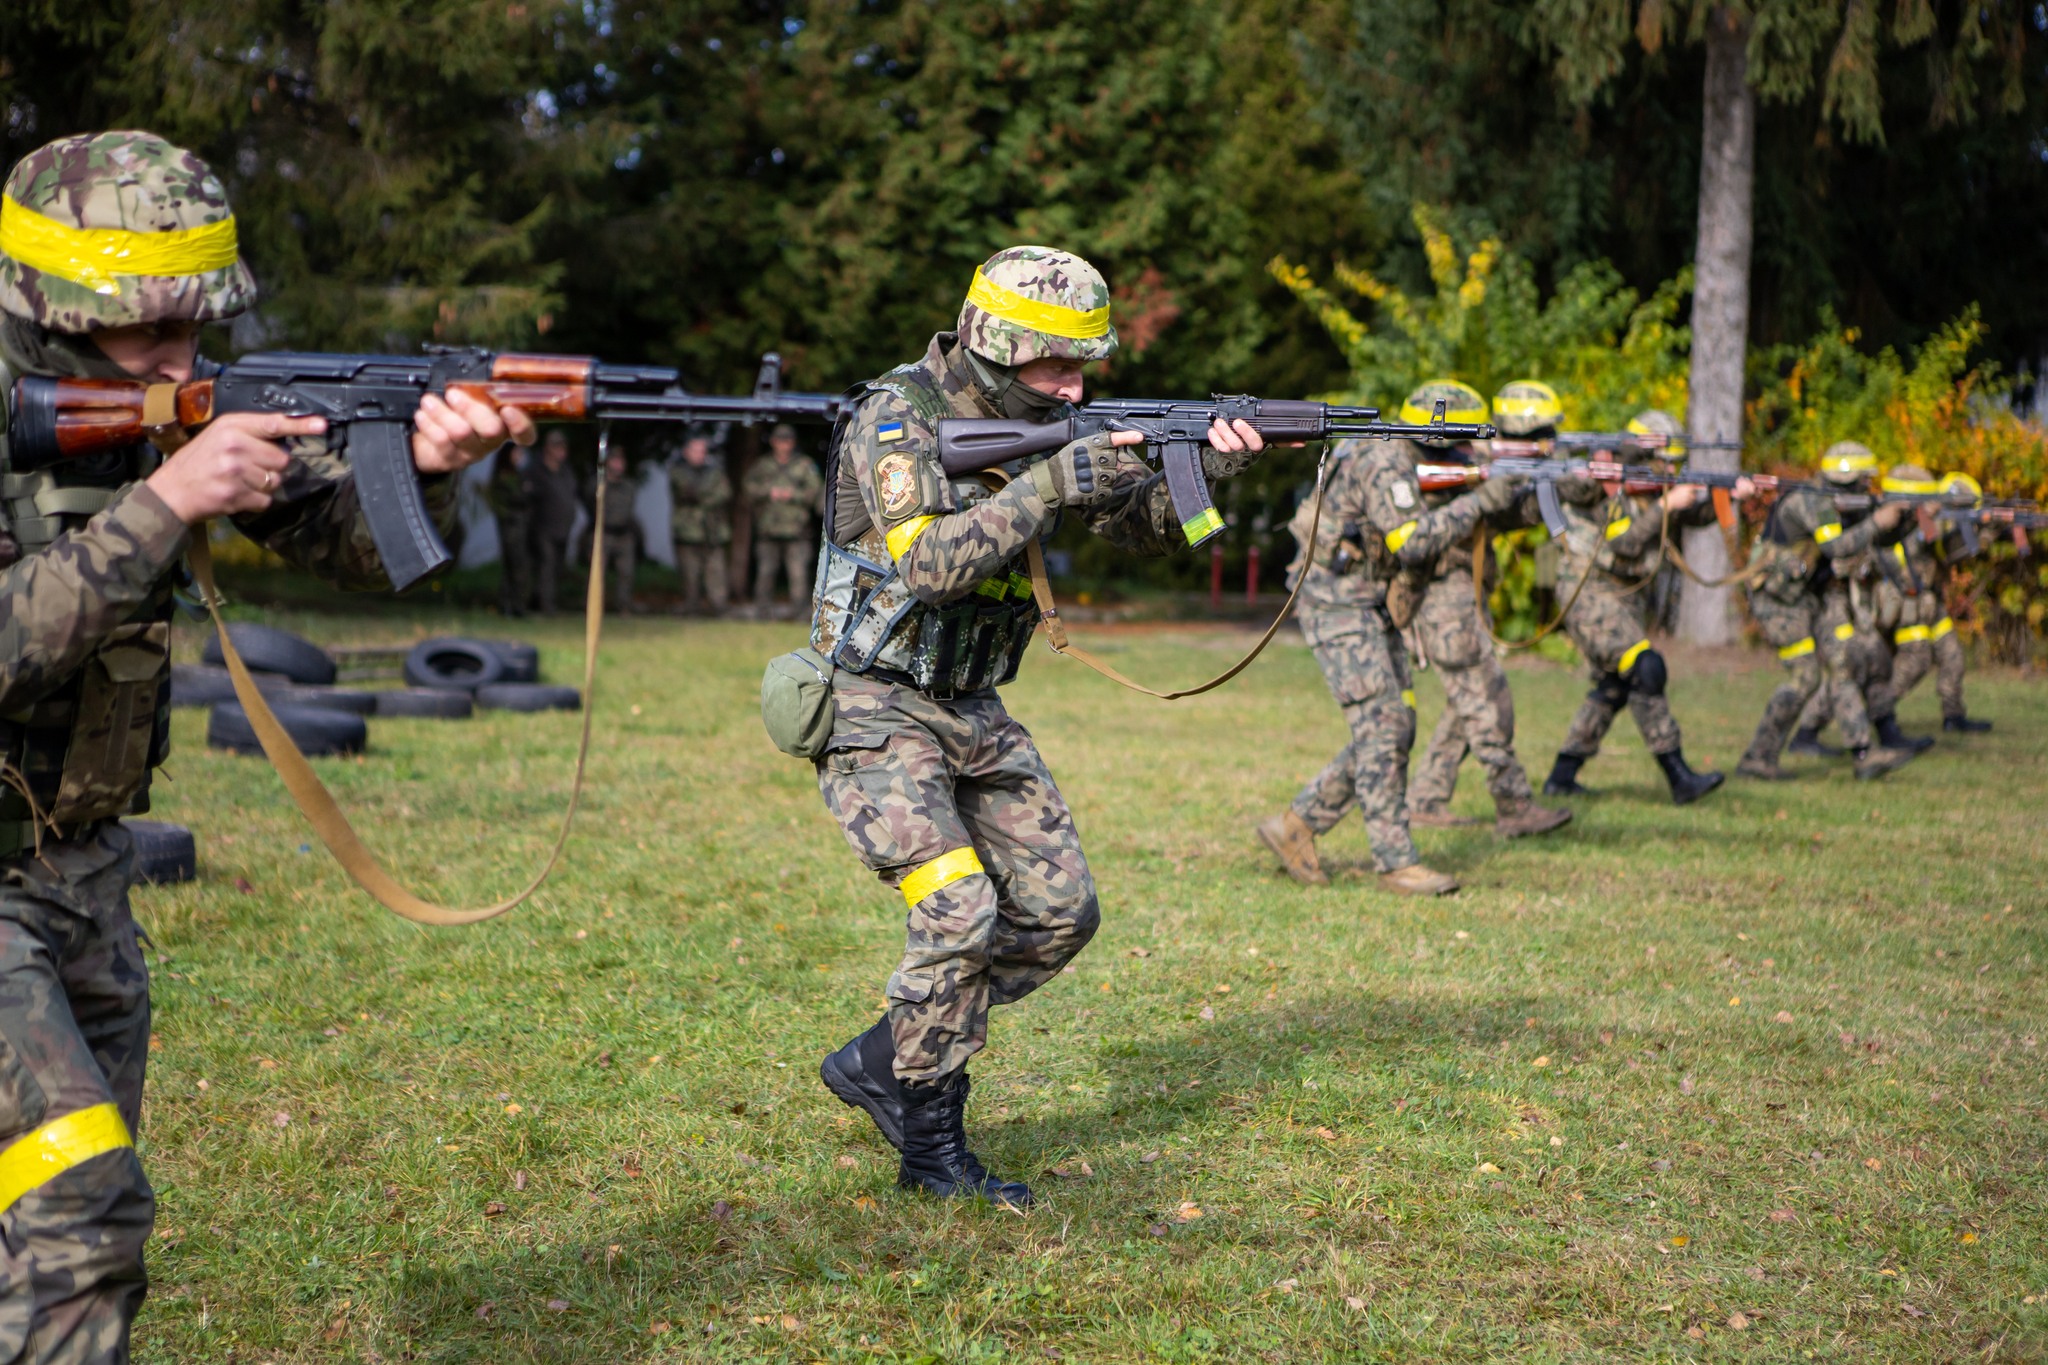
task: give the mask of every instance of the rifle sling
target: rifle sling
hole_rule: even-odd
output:
[[[377,901],[402,918],[425,925],[450,926],[475,923],[506,913],[529,899],[544,884],[561,859],[583,790],[592,730],[593,688],[603,613],[603,539],[605,480],[599,477],[592,520],[592,570],[587,593],[581,735],[567,809],[548,859],[531,881],[513,897],[489,905],[460,909],[441,906],[413,894],[392,877],[364,844],[324,783],[275,717],[235,647],[220,612],[222,600],[216,586],[206,524],[194,527],[188,554],[194,576],[214,623],[233,685],[262,746],[291,795],[320,838],[348,874]]]
[[[1159,691],[1132,680],[1077,645],[1071,644],[1057,609],[1039,541],[1035,536],[1026,547],[1027,565],[1035,599],[1041,611],[1041,623],[1048,645],[1057,653],[1081,663],[1123,687],[1167,702],[1206,693],[1232,680],[1258,658],[1290,614],[1313,565],[1330,449],[1326,445],[1318,466],[1314,496],[1316,500],[1302,572],[1278,613],[1250,651],[1225,671],[1193,687],[1170,691]]]

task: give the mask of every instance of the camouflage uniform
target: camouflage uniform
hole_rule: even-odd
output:
[[[498,454],[486,495],[497,524],[500,549],[500,612],[509,618],[523,615],[532,605],[533,589],[532,514],[533,492],[531,472],[538,455],[530,449],[518,449],[519,462],[515,463],[514,448],[510,447]]]
[[[1898,703],[1932,670],[1936,673],[1938,698],[1944,721],[1951,728],[1967,714],[1963,689],[1965,659],[1946,606],[1953,563],[1960,554],[1960,536],[1943,522],[1932,545],[1918,528],[1879,559],[1885,570],[1874,593],[1874,636],[1889,640],[1894,651],[1887,677],[1868,693],[1868,708],[1874,724],[1895,716]]]
[[[159,460],[147,445],[42,471],[13,471],[0,441],[0,566],[0,767],[11,776],[0,809],[0,1191],[0,1360],[125,1362],[130,1322],[147,1289],[142,1250],[153,1220],[154,1196],[131,1143],[140,1118],[150,1018],[147,975],[129,902],[133,849],[117,817],[147,810],[150,779],[168,747],[169,626],[188,530],[142,479]],[[127,323],[171,315],[202,320],[245,308],[254,293],[238,264],[163,278],[117,277],[118,294],[95,296],[7,218],[28,202],[69,230],[122,223],[149,232],[231,221],[220,185],[197,159],[144,134],[112,134],[54,142],[15,167],[0,214],[0,240],[24,255],[0,258],[0,401],[10,405],[18,376],[126,378],[79,330],[100,316]],[[267,511],[235,519],[242,533],[339,583],[387,586],[346,465],[316,441],[299,441]],[[454,478],[426,479],[428,504],[442,530],[454,523]]]
[[[899,1080],[926,1084],[958,1073],[985,1042],[988,1007],[1015,1001],[1057,974],[1094,934],[1099,918],[1095,887],[1065,803],[1026,730],[1009,716],[993,688],[1013,677],[1039,617],[1023,567],[1026,546],[1052,533],[1058,518],[1030,477],[1019,477],[994,493],[980,479],[947,479],[936,464],[936,422],[941,418],[1003,415],[955,334],[941,333],[921,359],[869,386],[837,436],[813,631],[813,647],[839,665],[833,678],[836,719],[828,753],[817,763],[821,793],[858,857],[907,901],[908,946],[886,990]],[[1083,514],[1091,530],[1134,554],[1163,555],[1185,544],[1163,482],[1130,447],[1117,451],[1115,496]],[[879,635],[861,625],[879,619]]]
[[[565,459],[559,467],[550,469],[544,455],[534,459],[529,469],[532,497],[531,541],[536,587],[536,608],[541,614],[552,615],[557,611],[563,576],[569,563],[578,502],[577,480],[573,465]]]
[[[682,585],[683,608],[686,612],[702,608],[716,614],[728,603],[727,558],[731,538],[730,507],[733,495],[732,481],[715,453],[701,467],[679,458],[669,470],[673,501],[672,533]]]
[[[743,494],[752,511],[752,530],[755,567],[754,594],[755,607],[765,610],[772,606],[778,569],[787,577],[792,603],[801,602],[811,591],[810,572],[817,548],[809,537],[811,519],[823,490],[823,481],[815,464],[799,452],[785,464],[769,454],[756,458],[748,467],[743,480]],[[773,496],[779,491],[789,494],[781,500]]]
[[[604,550],[607,612],[620,615],[633,611],[633,585],[638,563],[639,529],[635,506],[635,483],[628,473],[615,477],[601,470],[598,476],[605,479]],[[585,503],[587,511],[595,515],[596,487],[593,480]],[[599,572],[600,566],[592,563],[591,572]]]
[[[1450,548],[1470,538],[1483,513],[1478,494],[1465,494],[1435,507],[1424,503],[1414,468],[1441,458],[1409,441],[1347,442],[1337,445],[1324,498],[1317,559],[1292,565],[1289,578],[1300,583],[1297,617],[1353,738],[1294,799],[1290,808],[1315,836],[1329,831],[1353,808],[1361,810],[1376,869],[1385,875],[1420,863],[1407,818],[1408,761],[1415,737],[1414,697],[1407,649],[1386,608],[1388,591],[1398,574],[1427,574]]]

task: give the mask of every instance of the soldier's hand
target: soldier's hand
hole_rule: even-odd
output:
[[[1029,467],[1029,476],[1044,502],[1056,507],[1088,507],[1104,501],[1114,491],[1113,478],[1117,463],[1114,446],[1134,443],[1116,439],[1136,433],[1101,433],[1083,440],[1070,443]]]
[[[1698,485],[1684,484],[1675,486],[1667,491],[1662,500],[1665,509],[1673,512],[1686,510],[1696,504],[1704,490]]]
[[[1244,419],[1234,419],[1228,423],[1218,417],[1212,422],[1209,432],[1209,444],[1203,449],[1202,464],[1205,475],[1212,480],[1227,479],[1241,474],[1255,463],[1266,447],[1262,435]]]
[[[318,417],[288,417],[275,414],[233,413],[214,420],[151,475],[146,483],[187,526],[218,516],[258,512],[267,509],[291,459],[277,441],[288,437],[317,435],[325,430],[325,420]]]
[[[532,445],[538,433],[534,421],[522,410],[511,407],[495,408],[457,390],[444,397],[432,394],[425,395],[415,416],[412,446],[415,467],[423,474],[454,473],[485,458],[501,447],[508,438],[520,445]]]
[[[1523,478],[1490,474],[1477,490],[1465,496],[1473,497],[1482,515],[1492,516],[1503,513],[1510,509],[1526,490],[1527,480]]]
[[[1899,502],[1884,502],[1877,507],[1871,518],[1878,528],[1888,532],[1896,528],[1905,514],[1906,504]]]

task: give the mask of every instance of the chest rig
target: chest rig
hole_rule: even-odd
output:
[[[843,445],[857,403],[884,392],[896,396],[930,427],[954,414],[924,368],[913,363],[851,391],[832,435],[826,473],[826,510],[814,600],[812,646],[842,670],[904,682],[935,698],[945,699],[1002,685],[1014,679],[1041,616],[1028,578],[1013,561],[959,599],[938,606],[920,602],[899,574],[884,530],[875,524],[843,546],[836,522]],[[919,497],[918,516],[937,516],[990,495],[990,488],[978,481],[949,481],[932,453],[921,458],[915,474]]]
[[[66,832],[81,825],[147,810],[151,771],[167,757],[169,742],[169,646],[173,583],[167,577],[134,616],[115,628],[77,671],[35,701],[0,718],[0,859],[35,845],[37,819]],[[0,431],[0,567],[45,553],[59,537],[84,525],[159,464],[161,457],[147,443],[30,472],[16,472],[7,457],[7,437]],[[10,420],[14,376],[0,360],[0,416]]]

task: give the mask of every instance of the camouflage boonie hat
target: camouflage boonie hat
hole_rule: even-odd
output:
[[[1660,436],[1665,438],[1662,446],[1651,451],[1657,458],[1675,461],[1683,459],[1687,453],[1684,429],[1675,418],[1662,410],[1650,409],[1639,413],[1627,422],[1626,431],[1639,436]]]
[[[1107,359],[1118,347],[1118,338],[1110,322],[1110,289],[1100,272],[1077,255],[1041,246],[1017,246],[999,252],[977,269],[956,327],[967,349],[986,360],[1004,366],[1021,366],[1037,358],[1055,358],[1086,362]]]
[[[232,316],[254,305],[257,287],[239,255],[235,223],[224,188],[202,159],[147,132],[123,131],[60,138],[21,159],[8,176],[0,204],[0,309],[63,333],[169,320],[204,321]]]
[[[1864,482],[1878,470],[1878,460],[1867,446],[1855,441],[1841,441],[1832,445],[1824,452],[1820,462],[1820,470],[1825,480],[1834,483],[1851,485]]]
[[[1505,385],[1496,395],[1492,404],[1494,424],[1504,436],[1525,437],[1546,429],[1554,429],[1564,420],[1561,400],[1551,386],[1536,380],[1518,380]]]

